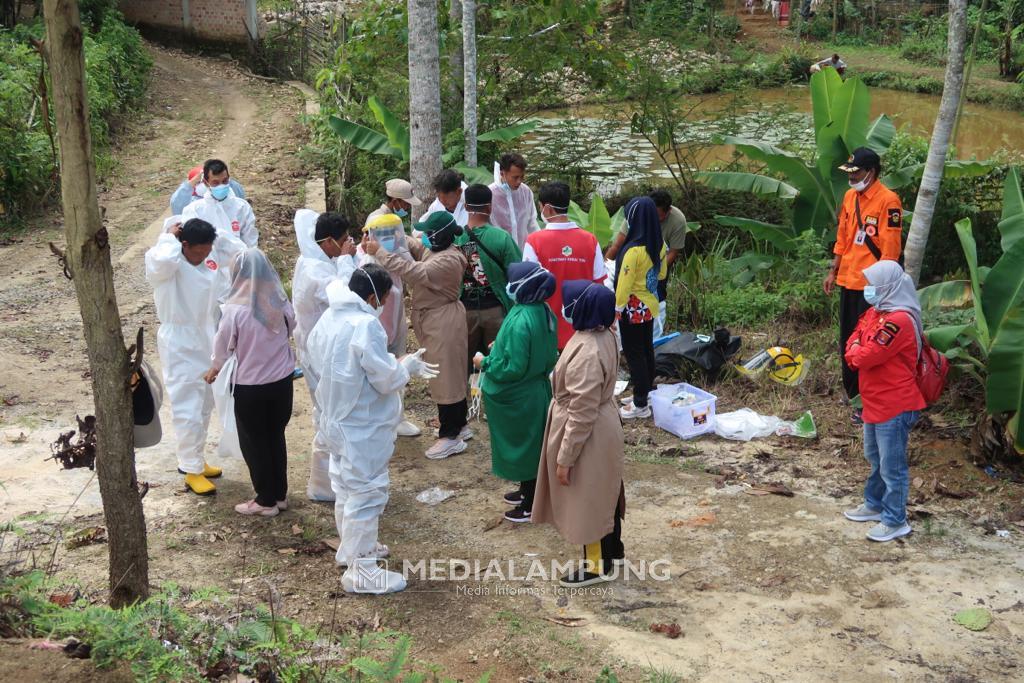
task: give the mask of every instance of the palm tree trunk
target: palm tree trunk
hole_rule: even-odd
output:
[[[464,57],[464,48],[459,34],[454,30],[461,25],[463,17],[462,1],[458,0],[449,0],[449,22],[451,41],[451,45],[449,49],[449,97],[448,104],[452,109],[457,111],[461,98],[460,87],[463,81]]]
[[[462,0],[463,15],[462,20],[464,65],[463,126],[465,134],[465,163],[474,168],[477,164],[477,133],[478,129],[477,108],[477,84],[476,15],[476,0]]]
[[[930,144],[929,151],[914,208],[913,218],[906,243],[905,268],[916,284],[919,280],[922,263],[933,217],[957,110],[962,93],[966,42],[966,10],[967,0],[949,0],[948,54],[943,93]]]
[[[50,74],[52,79],[54,114],[58,130],[63,213],[67,246],[65,257],[72,276],[81,313],[89,361],[97,425],[97,449],[96,468],[109,540],[109,600],[112,607],[121,607],[146,598],[149,592],[147,546],[145,520],[136,478],[133,436],[133,410],[129,381],[131,370],[129,355],[125,347],[113,282],[108,233],[102,224],[96,191],[96,175],[91,146],[83,51],[83,35],[77,3],[66,0],[45,0],[44,10]]]
[[[428,197],[433,194],[432,180],[441,169],[441,121],[440,78],[437,11],[437,0],[408,0],[410,120],[410,180],[418,197]],[[426,208],[426,204],[414,209],[414,217],[418,218]]]

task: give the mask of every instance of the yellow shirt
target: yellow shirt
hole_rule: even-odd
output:
[[[661,252],[661,262],[657,273],[653,273],[653,263],[644,245],[637,245],[628,249],[623,258],[620,272],[616,284],[616,307],[628,322],[637,324],[652,320],[657,314],[659,306],[657,295],[657,282],[667,277],[666,247],[663,245]]]

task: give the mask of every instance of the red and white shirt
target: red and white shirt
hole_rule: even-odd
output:
[[[574,332],[573,327],[562,318],[562,284],[569,280],[590,280],[601,283],[606,277],[606,270],[600,246],[595,236],[579,227],[573,222],[547,223],[545,229],[529,234],[523,249],[523,260],[537,263],[554,274],[556,281],[555,293],[546,301],[556,317],[558,325],[558,350],[563,349]]]

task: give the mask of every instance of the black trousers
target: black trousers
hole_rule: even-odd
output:
[[[250,473],[257,504],[267,507],[274,506],[277,501],[284,501],[287,494],[287,451],[285,431],[292,412],[293,398],[293,381],[291,375],[270,384],[258,385],[234,385],[234,408],[240,447]]]
[[[864,298],[862,290],[855,290],[839,287],[839,318],[840,332],[839,349],[842,366],[842,377],[844,389],[848,398],[852,399],[859,394],[858,373],[847,365],[845,358],[845,352],[846,344],[861,317],[870,307]]]
[[[467,423],[468,403],[466,399],[454,404],[438,404],[439,428],[439,438],[446,438],[455,439]]]
[[[630,323],[623,318],[620,322],[620,328],[623,351],[628,365],[633,386],[633,404],[639,408],[646,407],[648,403],[648,393],[652,390],[655,376],[655,358],[653,342],[653,320],[642,323]]]
[[[532,510],[535,495],[536,479],[521,482],[519,490],[522,496],[521,508],[528,511]]]
[[[623,488],[621,484],[614,516],[614,526],[612,531],[601,538],[599,542],[583,546],[583,556],[585,562],[589,560],[601,573],[607,573],[611,571],[611,561],[625,558],[624,545],[621,539],[621,523],[623,515],[622,503],[624,499]]]

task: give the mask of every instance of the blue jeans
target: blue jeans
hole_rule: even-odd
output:
[[[871,472],[864,487],[864,499],[866,506],[872,510],[881,511],[881,522],[890,527],[899,527],[906,523],[906,504],[909,491],[909,471],[907,448],[909,433],[919,417],[919,411],[906,411],[885,422],[874,424],[864,423],[864,456],[871,465]]]

